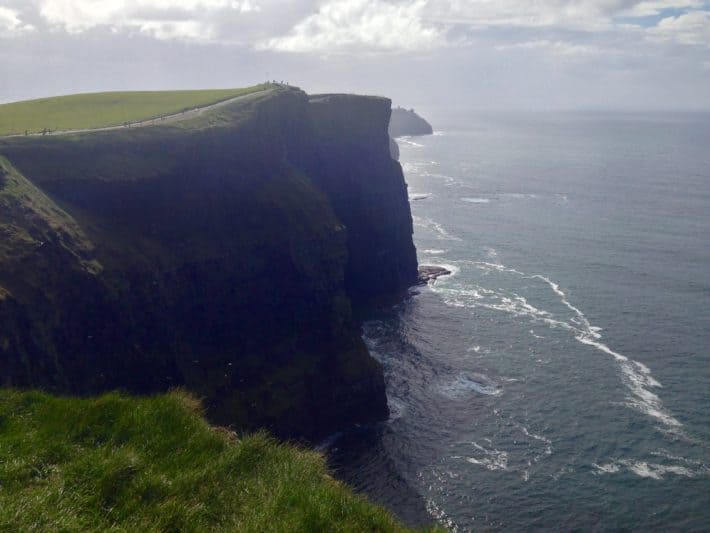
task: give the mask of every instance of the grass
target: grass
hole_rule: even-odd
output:
[[[182,391],[148,398],[129,397],[114,393],[91,399],[61,398],[39,393],[0,389],[0,531],[405,531],[388,512],[357,495],[328,475],[323,459],[318,453],[279,443],[262,433],[240,438],[225,430],[211,427],[202,417],[199,403]]]
[[[93,245],[75,220],[57,205],[54,201],[14,168],[5,157],[0,156],[0,269],[7,266],[8,262],[14,262],[25,256],[31,254],[53,235],[59,236],[63,246],[76,256],[78,260],[87,271],[98,274],[102,267],[94,261],[85,261],[84,257],[93,249]]]
[[[54,131],[89,129],[117,126],[130,122],[137,122],[194,109],[265,89],[268,85],[263,84],[251,87],[238,89],[176,91],[132,92],[114,92],[83,94],[55,97],[11,103],[0,105],[0,136],[39,133],[46,129]]]

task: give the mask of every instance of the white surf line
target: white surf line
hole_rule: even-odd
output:
[[[668,474],[689,478],[692,478],[704,475],[705,472],[698,470],[694,470],[686,466],[680,465],[665,465],[657,463],[651,463],[644,461],[637,461],[625,459],[603,464],[591,463],[596,470],[592,473],[599,475],[606,474],[614,474],[620,472],[622,467],[640,477],[661,480]]]
[[[413,225],[424,228],[429,230],[437,235],[439,240],[461,241],[461,238],[451,234],[439,223],[428,217],[423,217],[413,216]]]
[[[546,283],[559,298],[561,303],[573,312],[575,316],[570,323],[554,318],[551,313],[536,308],[528,303],[525,298],[514,294],[512,299],[499,294],[502,304],[487,304],[479,301],[475,305],[525,316],[542,321],[553,327],[560,327],[573,332],[578,342],[595,348],[603,353],[612,356],[619,365],[623,380],[631,394],[629,398],[630,404],[641,412],[660,421],[669,428],[678,428],[683,426],[664,406],[661,399],[649,388],[661,388],[662,386],[651,374],[650,369],[645,365],[611,349],[608,345],[602,342],[601,328],[593,326],[579,308],[571,304],[558,284],[540,274],[530,275],[498,263],[469,262],[478,268],[489,269],[516,274],[527,279],[537,279]]]
[[[610,355],[619,363],[628,385],[636,399],[633,403],[641,411],[660,420],[667,426],[679,427],[683,425],[665,409],[660,398],[647,388],[661,388],[662,386],[657,380],[652,377],[650,369],[645,365],[613,350],[601,341],[602,336],[599,332],[600,328],[592,326],[582,311],[567,300],[566,295],[558,285],[545,276],[539,275],[529,276],[546,282],[559,297],[561,302],[576,314],[583,328],[576,337],[579,342],[596,348],[604,353]]]
[[[660,480],[667,474],[691,478],[710,475],[710,469],[705,463],[672,454],[663,449],[649,452],[651,456],[659,458],[653,461],[645,461],[625,459],[617,459],[605,464],[591,463],[596,470],[592,473],[599,475],[619,473],[623,468],[639,476]],[[667,464],[656,461],[670,461],[675,464]]]

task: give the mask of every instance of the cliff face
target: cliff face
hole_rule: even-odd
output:
[[[389,101],[351,96],[322,97],[310,102],[304,92],[279,88],[263,98],[223,108],[177,125],[52,138],[0,140],[0,309],[0,380],[1,384],[83,394],[118,388],[147,393],[182,385],[204,397],[212,419],[247,429],[267,427],[280,436],[315,438],[354,423],[382,419],[387,413],[381,367],[368,355],[351,310],[351,300],[359,304],[399,291],[416,280],[416,264],[406,190],[399,165],[388,156]]]
[[[390,113],[390,100],[378,98],[360,98],[347,95],[312,96],[309,110],[319,150],[308,166],[315,183],[329,196],[336,214],[348,229],[347,233],[349,257],[346,269],[346,288],[357,307],[366,307],[382,299],[401,293],[417,281],[417,267],[416,252],[412,239],[413,229],[406,184],[399,164],[391,158],[387,129]]]

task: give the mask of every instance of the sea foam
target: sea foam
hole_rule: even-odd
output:
[[[591,464],[595,469],[595,474],[615,474],[625,470],[643,478],[648,478],[656,480],[662,480],[665,476],[669,475],[691,478],[701,475],[707,474],[707,469],[699,468],[694,469],[686,465],[666,465],[652,462],[622,459],[622,460],[600,465],[595,463]]]
[[[574,336],[575,340],[600,352],[612,357],[619,367],[621,378],[628,391],[627,404],[646,415],[657,420],[667,428],[676,429],[681,427],[682,423],[667,410],[659,396],[652,389],[662,388],[661,383],[653,377],[648,366],[612,349],[602,341],[602,329],[593,325],[579,307],[572,304],[558,283],[541,274],[528,274],[497,262],[485,261],[464,261],[485,273],[506,273],[527,279],[540,281],[547,285],[556,296],[559,302],[573,314],[570,318],[561,317],[550,311],[536,307],[523,296],[515,293],[506,292],[501,289],[493,290],[478,286],[470,286],[460,289],[445,287],[438,288],[447,304],[456,307],[480,307],[507,313],[545,324],[550,328],[567,330]]]

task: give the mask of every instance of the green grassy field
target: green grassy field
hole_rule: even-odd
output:
[[[278,443],[262,434],[239,438],[225,430],[213,428],[202,418],[199,403],[185,393],[178,392],[147,398],[126,397],[115,393],[92,399],[60,398],[39,393],[0,389],[0,531],[405,531],[385,510],[368,502],[328,475],[322,457],[314,452]]]
[[[116,92],[70,95],[4,104],[0,105],[0,136],[29,133],[39,133],[46,129],[55,131],[98,128],[123,125],[128,122],[137,122],[201,107],[267,88],[265,84],[241,89],[140,92]]]

